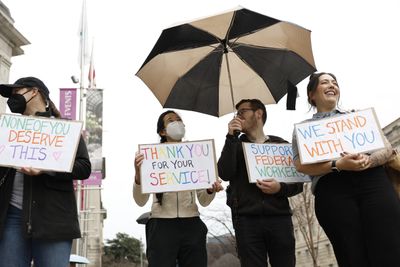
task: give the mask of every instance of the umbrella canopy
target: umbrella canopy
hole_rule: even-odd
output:
[[[137,218],[136,221],[139,224],[145,224],[149,221],[151,213],[152,212],[146,212],[144,213]]]
[[[73,254],[71,254],[70,257],[70,263],[76,263],[87,264],[91,262],[85,257],[79,255]]]
[[[281,21],[240,7],[230,11],[217,15],[171,27],[163,31],[156,44],[136,75],[150,88],[163,107],[190,110],[216,116],[221,116],[234,111],[234,104],[242,99],[258,98],[265,104],[275,104],[288,92],[288,109],[294,109],[297,92],[295,85],[316,70],[311,47],[310,31],[292,23]]]

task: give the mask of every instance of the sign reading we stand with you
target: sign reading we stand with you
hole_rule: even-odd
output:
[[[384,147],[383,134],[375,113],[374,108],[369,108],[361,111],[349,113],[320,120],[301,123],[295,125],[295,129],[301,164],[308,164],[326,161],[339,158],[341,152],[356,153],[361,153],[368,152],[380,149]]]
[[[199,141],[172,143],[150,144],[145,144],[139,145],[139,152],[145,156],[141,167],[141,185],[143,193],[153,193],[179,191],[211,188],[217,178],[216,161],[214,144],[214,140],[203,140]]]
[[[42,170],[47,170],[65,172],[71,172],[73,167],[77,147],[81,133],[82,127],[82,122],[48,118],[6,114],[0,114],[0,165],[14,167],[30,167]]]
[[[310,182],[309,176],[298,172],[297,171],[294,165],[292,146],[288,143],[277,144],[273,143],[264,143],[260,144],[256,143],[249,143],[243,142],[242,144],[245,157],[247,170],[249,175],[249,182],[254,183],[258,180],[270,179],[274,179],[279,182],[291,183],[298,182]]]

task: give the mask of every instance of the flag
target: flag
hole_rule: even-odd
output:
[[[79,27],[78,31],[80,43],[79,46],[79,54],[78,52],[79,58],[78,56],[80,67],[82,72],[84,67],[87,64],[89,58],[88,39],[88,25],[87,21],[86,4],[86,0],[83,0],[82,5],[82,10],[81,14]]]
[[[94,49],[93,51],[94,42],[92,42],[92,48],[90,60],[89,71],[88,76],[89,84],[88,88],[96,88],[95,72],[94,63]]]

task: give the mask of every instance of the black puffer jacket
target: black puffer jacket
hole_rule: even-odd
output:
[[[23,210],[23,231],[27,237],[46,239],[72,239],[80,237],[80,232],[77,214],[77,206],[73,186],[73,179],[87,179],[91,172],[91,165],[87,149],[83,138],[81,137],[78,147],[73,169],[71,173],[56,172],[54,176],[44,173],[37,176],[32,176],[24,175]],[[0,167],[0,181],[4,181],[0,188],[0,238],[2,238],[8,208],[13,188],[13,184],[16,170],[11,168]]]
[[[299,183],[291,184],[281,183],[281,190],[275,194],[265,194],[253,183],[249,183],[248,175],[246,167],[242,145],[242,142],[250,142],[244,134],[240,136],[240,139],[228,134],[220,157],[218,161],[218,172],[220,177],[225,181],[229,181],[230,185],[227,189],[227,204],[231,207],[233,216],[237,216],[244,215],[248,216],[257,215],[273,216],[280,215],[291,215],[291,210],[288,201],[288,197],[293,196],[303,191],[303,184]],[[270,135],[266,143],[286,143],[288,142],[279,137]]]

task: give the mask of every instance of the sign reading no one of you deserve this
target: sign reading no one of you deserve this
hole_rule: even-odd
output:
[[[199,141],[174,143],[168,143],[139,145],[139,152],[144,155],[144,160],[141,166],[141,184],[143,193],[150,193],[167,192],[200,189],[211,188],[217,177],[215,152],[213,140],[203,140]]]
[[[297,171],[294,165],[292,148],[291,144],[285,143],[281,144],[267,143],[260,144],[252,143],[246,143],[242,143],[245,156],[247,169],[249,178],[249,182],[254,183],[258,180],[270,179],[274,179],[280,182],[290,183],[299,182],[310,182],[309,176],[298,172]]]
[[[7,114],[0,114],[0,165],[14,167],[30,167],[45,170],[68,172],[72,171],[74,161],[83,123],[79,121],[72,121],[39,117],[26,116]]]
[[[384,147],[383,135],[375,113],[373,108],[349,113],[324,119],[296,124],[295,129],[300,158],[302,164],[308,164],[326,161],[339,158],[341,152],[356,153],[362,153],[376,150]]]

